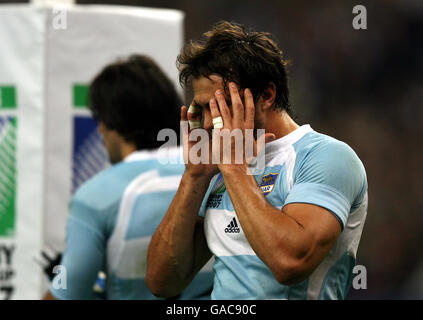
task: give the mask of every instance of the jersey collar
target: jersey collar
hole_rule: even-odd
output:
[[[315,131],[309,126],[311,125],[307,124],[301,126],[287,135],[284,136],[276,140],[270,142],[265,145],[265,155],[269,155],[291,146],[299,140],[306,134],[310,132]]]

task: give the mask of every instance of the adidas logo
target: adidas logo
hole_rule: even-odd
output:
[[[239,229],[235,216],[230,223],[225,229],[225,233],[240,233],[240,227]]]

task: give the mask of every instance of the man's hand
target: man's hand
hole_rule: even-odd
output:
[[[197,129],[191,129],[187,121],[201,121],[201,111],[195,112],[188,112],[187,106],[182,106],[181,111],[181,124],[183,137],[184,159],[186,166],[186,173],[194,177],[202,177],[209,180],[216,174],[218,173],[218,165],[212,164],[211,143],[211,139],[207,139],[207,141],[201,140],[197,142],[197,140],[192,138],[198,133],[202,133],[198,130],[205,130],[201,128]],[[198,159],[203,159],[205,163],[193,163],[194,152],[193,147],[196,145],[196,150],[200,150],[194,155]],[[198,153],[206,149],[208,150],[209,154],[203,155]],[[206,148],[199,148],[202,146],[197,144],[202,144],[207,142]]]
[[[232,114],[227,104],[222,90],[217,90],[215,94],[216,99],[211,99],[210,104],[210,108],[213,119],[222,117],[223,121],[222,135],[219,129],[214,129],[213,134],[213,156],[219,160],[219,167],[220,171],[229,170],[235,166],[243,166],[247,167],[251,159],[245,159],[248,153],[246,148],[250,147],[251,155],[255,156],[262,150],[257,150],[257,141],[254,137],[253,131],[255,126],[254,123],[255,109],[253,96],[251,92],[248,88],[244,90],[244,96],[245,106],[241,98],[237,87],[235,83],[230,82],[229,87],[232,109]],[[275,139],[274,133],[265,133],[264,139],[265,143],[269,142]],[[224,135],[229,135],[231,139],[227,139],[228,143],[224,144]],[[219,143],[215,140],[220,139]]]

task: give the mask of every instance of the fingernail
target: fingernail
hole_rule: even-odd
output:
[[[236,87],[235,83],[231,82],[230,85],[231,88],[236,88]]]

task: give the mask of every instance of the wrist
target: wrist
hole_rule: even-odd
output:
[[[204,184],[209,184],[214,175],[215,174],[209,174],[201,173],[201,174],[190,172],[189,170],[185,170],[184,174],[183,175],[183,179],[190,183],[192,183],[199,184],[197,183]]]
[[[247,174],[249,169],[247,164],[223,164],[219,166],[219,170],[221,171],[224,176],[227,175],[234,175]]]

